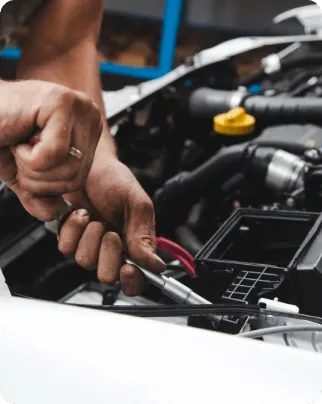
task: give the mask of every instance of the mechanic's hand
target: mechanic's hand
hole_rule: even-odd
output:
[[[122,285],[123,292],[129,296],[134,296],[140,293],[144,287],[143,277],[139,271],[130,265],[123,265],[122,254],[124,250],[131,260],[145,268],[161,272],[165,270],[165,264],[155,253],[156,246],[154,213],[153,204],[139,184],[129,169],[114,157],[105,163],[97,163],[96,159],[87,181],[86,192],[64,196],[75,207],[85,208],[70,216],[62,228],[59,238],[59,249],[65,256],[74,256],[80,266],[90,269],[97,268],[99,280],[103,283],[113,283],[120,280]],[[90,222],[90,218],[87,212],[91,212],[97,222]]]
[[[23,81],[19,82],[1,82],[0,113],[1,117],[0,122],[0,178],[16,193],[26,210],[31,214],[41,220],[48,221],[55,219],[64,212],[66,207],[61,196],[65,193],[77,191],[83,188],[94,158],[96,147],[102,131],[102,123],[100,111],[86,95],[54,84],[38,81]],[[41,141],[33,147],[25,143],[37,130]],[[71,146],[77,147],[83,154],[82,161],[68,154]]]

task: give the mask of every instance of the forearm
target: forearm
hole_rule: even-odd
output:
[[[34,62],[28,63],[32,58],[33,49],[26,49],[23,57],[19,66],[17,79],[34,79],[52,82],[57,84],[61,84],[74,90],[81,91],[90,96],[95,103],[99,106],[104,117],[105,115],[104,105],[101,94],[101,87],[97,59],[96,47],[90,43],[82,43],[79,47],[71,50],[66,54],[62,54],[41,60],[36,63]],[[115,155],[116,153],[115,143],[109,131],[107,122],[105,120],[101,143],[106,145],[105,149]]]
[[[102,0],[69,0],[68,7],[65,0],[50,0],[39,12],[30,24],[28,36],[23,46],[23,54],[18,68],[17,79],[35,79],[53,82],[86,93],[100,108],[103,115],[106,116],[101,91],[101,86],[96,47],[101,24],[103,4]],[[109,132],[108,125],[104,121],[104,128],[101,141],[105,154],[109,152],[116,156],[116,150],[113,138]],[[59,35],[50,23],[57,18],[60,24]]]

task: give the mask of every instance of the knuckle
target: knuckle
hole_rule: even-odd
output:
[[[76,97],[74,91],[71,90],[67,88],[60,88],[56,90],[57,92],[57,101],[64,106],[71,105],[74,103]]]
[[[147,197],[143,197],[140,203],[140,207],[142,210],[143,211],[149,213],[154,212],[154,207],[153,203],[151,199]]]
[[[74,92],[75,99],[74,100],[74,106],[80,108],[86,112],[90,111],[92,108],[92,104],[93,104],[89,96],[88,97],[85,93],[79,92]]]
[[[65,110],[67,114],[73,106],[75,101],[75,96],[74,91],[70,90],[70,89],[58,86],[53,89],[51,96],[50,94],[51,100],[52,101],[56,108],[61,108]]]

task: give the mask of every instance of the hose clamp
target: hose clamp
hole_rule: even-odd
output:
[[[245,98],[249,95],[246,87],[240,87],[239,86],[238,91],[234,92],[230,100],[230,109],[234,109],[243,105]]]
[[[272,190],[279,192],[291,192],[298,187],[301,183],[302,174],[307,163],[297,156],[291,154],[282,150],[277,150],[274,155],[269,165],[265,182],[267,187]]]

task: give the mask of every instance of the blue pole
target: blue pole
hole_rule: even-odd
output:
[[[181,20],[181,16],[183,8],[183,0],[166,0],[163,21],[162,37],[160,46],[159,65],[157,68],[140,68],[116,64],[108,62],[101,63],[100,68],[101,73],[106,74],[112,74],[137,78],[139,79],[146,80],[154,79],[163,76],[172,70],[176,49],[178,32]],[[0,57],[18,61],[21,55],[21,50],[16,48],[6,48],[1,52]]]
[[[159,64],[158,70],[160,71],[160,75],[166,74],[172,70],[176,50],[177,42],[177,38],[180,25],[182,12],[183,8],[183,0],[166,0],[165,9],[163,20],[163,29],[161,43],[160,47]]]

